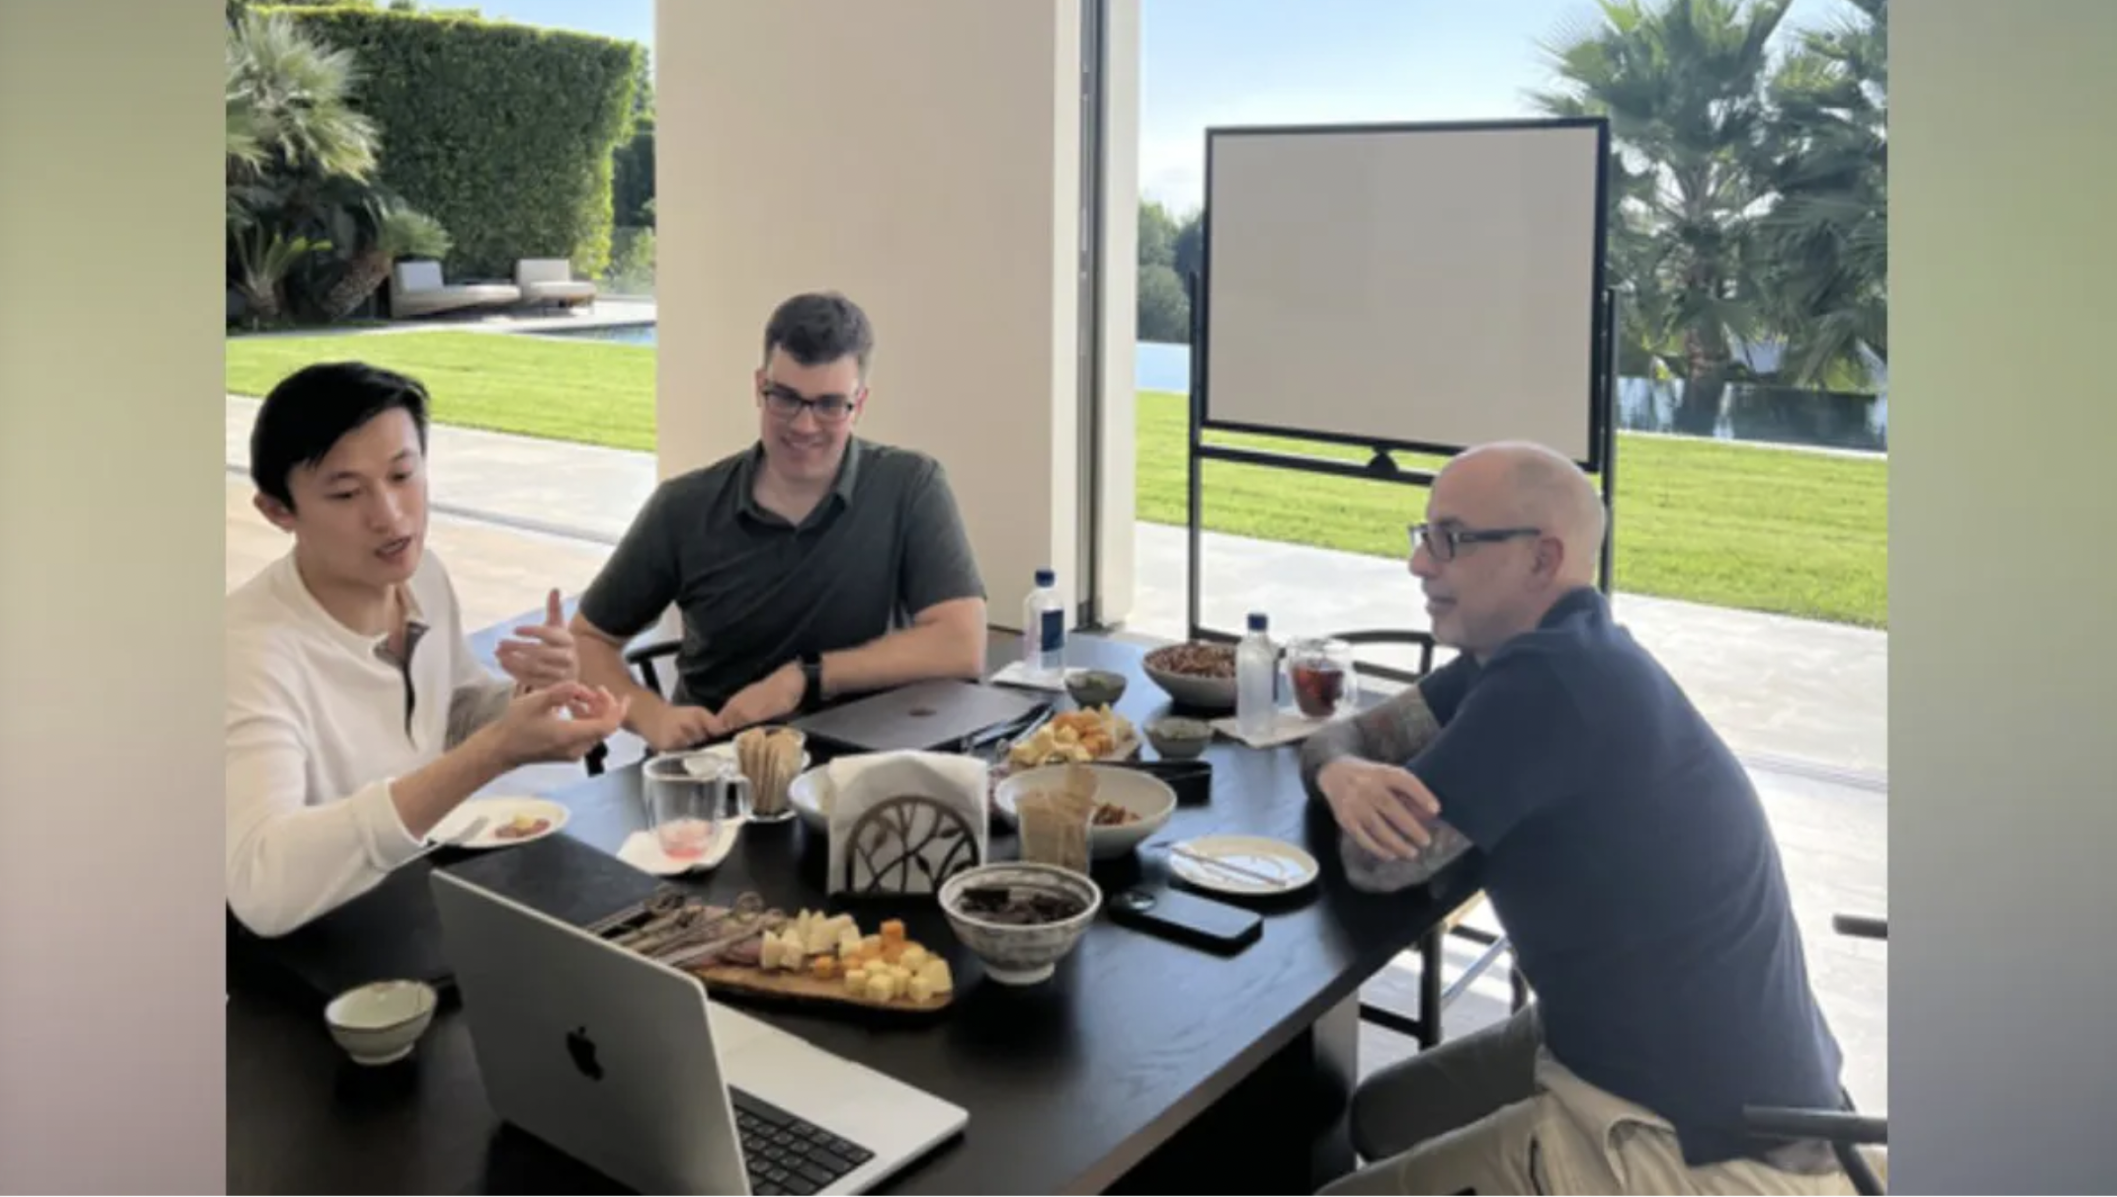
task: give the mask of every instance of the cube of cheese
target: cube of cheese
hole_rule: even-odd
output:
[[[911,1000],[922,1003],[931,1000],[935,994],[933,986],[924,975],[912,977],[907,986],[906,991]]]
[[[800,943],[791,935],[765,931],[760,956],[760,968],[765,971],[799,969],[803,965],[804,955]]]
[[[952,976],[946,957],[933,956],[929,959],[919,974],[920,978],[925,980],[934,994],[944,994],[952,991]]]
[[[895,978],[889,974],[870,972],[868,976],[868,995],[871,1000],[882,1002],[892,1001],[897,994],[897,983]]]
[[[883,948],[883,939],[880,935],[873,934],[863,937],[862,944],[863,950],[871,954],[879,956]]]
[[[886,941],[891,940],[902,942],[906,936],[905,924],[901,920],[893,919],[884,921],[879,928],[880,938]]]
[[[907,969],[916,972],[920,971],[931,957],[927,949],[917,943],[908,943],[899,957],[898,963]]]
[[[863,993],[867,986],[868,976],[865,970],[857,968],[847,969],[844,975],[844,980],[848,990],[856,994]]]

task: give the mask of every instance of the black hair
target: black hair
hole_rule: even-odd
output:
[[[868,317],[857,304],[837,292],[804,293],[786,300],[773,311],[764,332],[763,353],[767,364],[775,349],[783,349],[803,366],[817,366],[851,356],[856,359],[861,375],[865,377],[874,344],[874,333]]]
[[[317,465],[344,436],[391,409],[405,409],[416,427],[422,455],[427,449],[428,392],[413,378],[359,362],[319,363],[303,368],[279,382],[266,397],[254,423],[250,446],[250,474],[258,490],[291,508],[293,503],[287,481],[294,468]]]

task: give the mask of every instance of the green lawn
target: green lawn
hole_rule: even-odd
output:
[[[1887,600],[1887,467],[1885,461],[1646,436],[1621,435],[1617,494],[1618,586],[1624,591],[1885,628]],[[483,333],[433,332],[361,337],[357,352],[363,360],[416,375],[430,386],[439,423],[640,450],[653,449],[654,355],[649,347]],[[1416,488],[1207,462],[1204,522],[1215,531],[1394,557],[1405,551],[1405,525],[1416,517],[1424,492]],[[1137,512],[1142,521],[1181,525],[1185,516],[1184,408],[1178,395],[1143,391],[1138,404]],[[346,337],[231,337],[226,350],[229,391],[260,396],[294,368],[353,352]],[[1363,451],[1250,437],[1216,436],[1219,441],[1363,459]]]

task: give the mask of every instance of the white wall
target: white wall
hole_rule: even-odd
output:
[[[222,558],[222,5],[209,0],[0,0],[0,652],[10,691],[0,703],[0,1193],[226,1192],[224,1005],[211,992],[225,987],[220,729]]]
[[[1080,228],[1080,1],[894,0],[887,4],[778,0],[772,4],[660,3],[657,18],[657,140],[660,466],[666,477],[748,446],[758,431],[750,383],[767,314],[783,298],[803,289],[840,289],[867,308],[879,342],[863,435],[935,453],[951,473],[991,597],[993,622],[1011,627],[1036,567],[1053,564],[1070,592],[1078,528],[1077,275]],[[1125,471],[1129,476],[1130,339],[1109,346],[1123,352]],[[1122,521],[1131,520],[1128,477]]]
[[[2117,502],[2107,476],[2117,433],[2117,370],[2110,353],[2117,297],[2117,7],[2092,0],[1908,0],[1891,6],[1891,911],[1892,1182],[1898,1192],[2105,1192],[2117,1177],[2109,1131],[2117,1117],[2117,1056],[2109,1012],[2117,989],[2117,778],[2109,745],[2117,723]]]

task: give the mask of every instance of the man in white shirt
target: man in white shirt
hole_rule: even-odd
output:
[[[524,628],[497,653],[511,680],[495,678],[472,657],[447,571],[423,546],[427,523],[426,392],[409,378],[355,362],[311,365],[282,381],[264,401],[252,433],[251,470],[261,514],[295,538],[293,550],[229,595],[226,604],[226,897],[233,915],[259,936],[284,936],[368,890],[428,848],[425,836],[462,801],[510,770],[534,762],[577,760],[621,725],[626,704],[578,682],[575,649],[552,592],[546,623]]]

